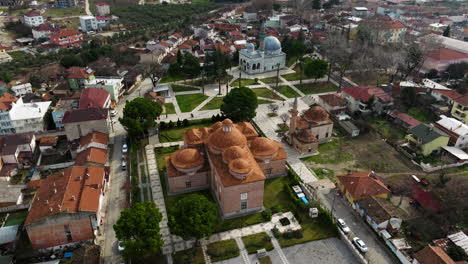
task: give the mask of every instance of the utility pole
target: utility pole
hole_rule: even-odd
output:
[[[241,85],[241,70],[239,66],[239,74],[238,83],[240,85],[238,85],[240,89]]]

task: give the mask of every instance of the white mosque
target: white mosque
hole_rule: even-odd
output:
[[[264,38],[261,45],[259,50],[256,50],[255,47],[252,43],[247,44],[247,48],[240,51],[239,54],[239,61],[240,69],[244,72],[248,74],[257,74],[277,70],[279,65],[280,69],[285,67],[286,58],[286,54],[282,50],[280,41],[276,37],[272,36],[269,36]]]

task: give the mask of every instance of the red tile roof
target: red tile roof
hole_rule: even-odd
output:
[[[62,29],[53,34],[51,37],[55,37],[58,38],[63,37],[67,37],[77,35],[82,35],[82,33],[77,30],[73,29]]]
[[[466,94],[462,96],[454,99],[454,101],[464,106],[468,106],[468,94]]]
[[[77,154],[75,161],[76,166],[77,165],[85,165],[89,163],[95,164],[99,164],[103,165],[106,164],[107,160],[107,149],[103,149],[99,148],[91,147]]]
[[[401,29],[406,28],[405,25],[401,22],[397,20],[393,20],[391,21],[385,21],[385,27],[388,29]]]
[[[350,195],[354,198],[360,198],[377,195],[381,194],[390,193],[390,191],[382,181],[375,176],[370,170],[366,172],[361,172],[343,175],[336,176],[337,180],[343,185]]]
[[[96,131],[94,132],[92,132],[80,138],[80,148],[88,145],[92,143],[97,143],[105,145],[108,145],[109,141],[109,135],[107,134]]]
[[[68,74],[68,79],[87,79],[95,73],[95,71],[88,67],[83,67],[85,68],[79,67],[72,67],[67,70]]]
[[[39,140],[39,145],[42,146],[55,146],[57,144],[58,140],[58,136],[47,136],[45,137],[41,137]]]
[[[103,188],[105,173],[105,168],[93,166],[85,167],[73,166],[49,176],[45,179],[43,179],[33,201],[24,225],[28,225],[53,215],[64,212],[69,213],[76,213],[81,211],[90,212],[98,212],[100,197]]]
[[[84,122],[88,121],[99,120],[103,120],[107,119],[108,115],[108,111],[107,109],[92,107],[93,108],[80,109],[68,111],[65,113],[62,122],[63,124],[70,123]]]
[[[0,98],[0,110],[2,110],[6,111],[10,109],[13,102],[16,102],[18,99],[13,95],[9,93],[5,92]]]
[[[403,122],[408,125],[408,129],[410,129],[420,124],[421,124],[421,122],[410,116],[405,113],[400,112],[397,110],[395,110],[389,115]]]
[[[454,90],[448,90],[436,89],[432,92],[438,93],[447,97],[453,100],[457,99],[458,98],[463,97],[463,95],[459,93]]]
[[[106,90],[99,88],[85,88],[81,94],[79,102],[79,109],[84,109],[92,107],[104,108],[107,101],[109,101],[110,95]]]
[[[420,264],[455,264],[455,263],[447,254],[441,247],[428,245],[428,246],[421,250],[416,253],[415,254],[415,258],[417,259]]]
[[[374,86],[357,86],[355,87],[350,87],[342,89],[341,91],[350,95],[351,96],[364,102],[366,102],[373,96],[374,96],[380,99],[384,102],[389,102],[393,101],[393,98],[382,89]]]
[[[24,16],[29,17],[41,16],[40,12],[39,12],[35,10],[32,10],[24,14]]]
[[[346,106],[346,100],[344,100],[341,96],[334,94],[324,94],[326,95],[321,95],[319,96],[324,102],[333,107],[340,106]]]
[[[446,48],[441,48],[430,52],[428,55],[431,58],[435,60],[452,60],[468,58],[468,54],[453,50]]]
[[[423,190],[423,189],[416,185],[411,187],[413,188],[414,193],[412,197],[415,200],[425,209],[427,209],[435,212],[439,212],[442,208],[442,203],[434,197],[433,193],[427,190]]]

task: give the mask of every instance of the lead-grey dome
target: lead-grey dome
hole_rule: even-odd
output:
[[[281,44],[279,40],[275,37],[273,36],[269,36],[264,38],[264,51],[267,52],[271,52],[280,51],[281,49]]]

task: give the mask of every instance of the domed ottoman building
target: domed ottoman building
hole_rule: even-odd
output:
[[[257,133],[250,123],[244,122],[235,124],[227,118],[222,122],[218,122],[208,128],[192,129],[184,132],[185,148],[178,150],[169,157],[166,157],[168,190],[169,194],[185,193],[209,188],[217,201],[223,217],[227,218],[262,210],[263,204],[264,180],[269,178],[287,175],[286,164],[287,154],[280,143],[267,138],[258,137]]]
[[[257,74],[277,70],[279,65],[280,70],[285,67],[286,55],[282,50],[280,41],[276,37],[272,36],[268,36],[263,39],[262,45],[259,50],[256,50],[254,45],[251,43],[247,44],[247,48],[240,51],[239,54],[239,61],[240,69],[244,72],[250,74]]]
[[[291,114],[289,130],[285,140],[296,149],[299,153],[315,153],[318,149],[318,144],[330,141],[332,136],[333,126],[333,122],[330,120],[328,112],[320,106],[316,105],[312,106],[301,115],[299,115],[297,101],[297,97],[290,112]]]

